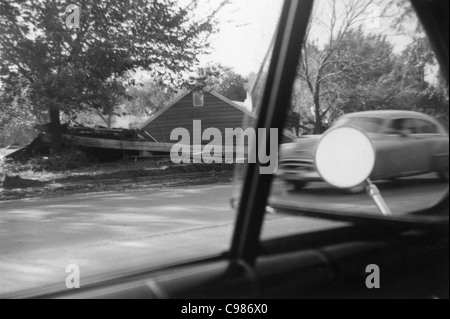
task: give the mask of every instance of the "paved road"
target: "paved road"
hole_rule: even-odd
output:
[[[81,195],[52,199],[29,200],[0,203],[0,296],[19,290],[35,288],[47,284],[57,284],[65,289],[66,266],[72,264],[80,265],[83,286],[83,278],[108,274],[112,271],[120,271],[146,267],[155,267],[183,260],[189,260],[219,253],[229,249],[236,214],[229,207],[229,198],[236,189],[235,184],[223,184],[170,190]],[[282,186],[274,187],[274,196],[297,204],[301,202],[305,207],[321,204],[338,209],[362,207],[372,209],[364,195],[342,195],[319,183],[300,193],[291,192]],[[419,185],[408,182],[409,188],[401,184],[382,187],[391,204],[404,210],[415,208],[426,199],[436,199],[443,186],[431,182]],[[276,236],[341,226],[337,223],[277,214],[269,214],[264,227],[263,238],[270,238]],[[401,204],[395,204],[393,195],[398,196]]]

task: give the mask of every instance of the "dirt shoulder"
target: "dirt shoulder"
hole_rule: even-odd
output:
[[[10,167],[3,165],[0,174],[0,201],[6,201],[30,198],[40,198],[65,196],[75,194],[105,192],[123,192],[147,189],[158,189],[170,187],[201,185],[228,182],[233,181],[236,165],[228,164],[196,164],[161,166],[155,161],[126,161],[97,165],[87,168],[61,172],[40,172],[20,170],[16,167]]]

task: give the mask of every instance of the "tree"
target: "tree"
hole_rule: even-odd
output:
[[[15,144],[23,145],[32,141],[37,132],[33,127],[38,123],[42,123],[46,120],[38,110],[34,108],[29,99],[29,92],[24,84],[25,80],[20,76],[10,78],[0,88],[0,147]]]
[[[121,102],[124,104],[128,114],[134,116],[138,119],[142,119],[156,113],[163,108],[173,99],[174,95],[173,91],[159,84],[159,82],[154,80],[146,80],[129,87],[126,92],[127,97]]]
[[[436,79],[428,78],[427,73],[427,69],[433,69],[437,70],[438,63],[429,43],[426,38],[417,38],[403,50],[398,60],[397,67],[397,74],[399,74],[395,82],[391,83],[393,89],[398,91],[395,96],[394,103],[398,109],[412,110],[425,113],[435,117],[440,120],[442,124],[448,128],[449,116],[449,104],[448,85],[442,74],[436,71]]]
[[[348,0],[341,2],[334,0],[329,0],[327,3],[330,14],[329,21],[322,23],[317,23],[325,26],[320,34],[325,35],[323,49],[319,44],[308,38],[311,31],[311,23],[307,34],[306,41],[303,46],[303,50],[298,69],[298,76],[300,80],[304,82],[312,99],[313,105],[314,133],[319,134],[323,132],[326,127],[324,121],[332,110],[334,105],[340,98],[335,87],[337,77],[356,68],[363,68],[368,62],[361,59],[353,60],[354,56],[348,56],[342,55],[342,52],[338,52],[349,33],[358,28],[364,20],[368,19],[367,14],[370,10],[371,6],[379,3],[375,0]]]
[[[345,35],[336,50],[338,56],[343,57],[342,62],[332,63],[328,66],[330,74],[336,74],[333,81],[323,84],[326,89],[332,88],[329,95],[336,97],[329,105],[329,112],[332,119],[345,113],[352,112],[370,110],[384,109],[392,107],[392,98],[397,93],[392,91],[392,82],[398,60],[393,51],[392,45],[387,41],[385,36],[378,35],[364,34],[360,28],[349,32]]]
[[[60,112],[71,113],[88,108],[105,111],[114,107],[117,97],[110,94],[120,92],[123,78],[130,69],[143,68],[163,78],[166,84],[173,84],[180,79],[181,72],[188,70],[195,64],[197,55],[207,51],[209,35],[215,31],[214,22],[215,15],[228,1],[223,1],[217,8],[208,12],[201,18],[192,18],[192,13],[199,5],[197,0],[193,0],[185,7],[180,8],[175,0],[154,1],[138,0],[110,0],[106,1],[82,0],[78,2],[80,10],[80,24],[78,28],[70,29],[65,24],[69,14],[63,1],[45,0],[23,0],[15,1],[1,0],[0,5],[0,71],[3,79],[20,74],[26,79],[31,101],[37,108],[48,110],[51,123],[52,141],[52,149],[59,150],[61,146]]]
[[[89,98],[82,102],[82,109],[78,113],[83,110],[96,113],[105,123],[107,128],[111,128],[112,124],[112,118],[116,115],[121,115],[116,112],[118,105],[123,99],[126,94],[126,87],[123,83],[122,79],[108,79],[102,83],[98,83],[97,87],[94,91],[89,94]]]
[[[320,134],[338,117],[344,113],[389,108],[393,95],[391,83],[392,77],[392,71],[396,65],[396,57],[393,52],[392,45],[381,35],[367,35],[360,28],[347,32],[342,38],[332,54],[336,57],[330,59],[320,73],[329,75],[314,86],[301,75],[294,96],[297,111],[302,114],[302,122],[305,130]],[[313,49],[320,55],[322,51],[317,47]],[[320,92],[319,97],[311,92]],[[318,104],[321,112],[316,112]],[[319,113],[319,121],[316,119]]]
[[[244,101],[247,97],[246,85],[247,81],[244,77],[238,74],[231,70],[228,70],[224,75],[221,83],[217,86],[216,91],[229,99],[235,101]]]
[[[231,68],[218,64],[212,64],[205,67],[198,68],[197,70],[184,85],[185,88],[190,91],[210,91],[212,90],[217,92],[231,100],[240,101],[244,101],[247,96],[247,92],[246,88],[247,80],[242,76],[233,71]]]
[[[411,43],[404,49],[398,62],[398,72],[400,75],[397,80],[396,85],[400,85],[401,93],[396,100],[399,108],[413,110],[426,113],[437,118],[448,130],[449,126],[449,100],[448,83],[445,79],[441,70],[437,71],[440,66],[430,44],[424,29],[416,15],[414,9],[408,1],[403,0],[396,3],[398,10],[403,13],[393,22],[393,28],[406,35],[411,39]],[[434,69],[435,79],[430,79],[430,75],[425,73],[431,69]]]

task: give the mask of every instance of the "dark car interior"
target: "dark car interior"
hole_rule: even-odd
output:
[[[356,214],[317,210],[294,210],[280,202],[270,204],[279,211],[288,214],[344,222],[342,227],[261,241],[261,233],[273,176],[259,174],[260,163],[248,164],[230,251],[205,259],[159,269],[153,269],[132,273],[119,278],[113,277],[101,279],[76,291],[60,291],[52,289],[32,293],[24,297],[53,298],[135,298],[144,299],[187,298],[191,299],[240,298],[413,298],[441,299],[449,297],[449,257],[448,192],[440,202],[426,210],[414,212],[401,220],[377,215],[361,217]],[[256,125],[260,128],[283,128],[298,59],[301,53],[301,40],[305,35],[313,5],[313,0],[287,0],[283,9],[259,117]],[[448,83],[448,0],[421,1],[413,0],[413,4],[431,40]],[[382,281],[380,289],[368,289],[366,285],[367,265],[376,264],[381,270]]]

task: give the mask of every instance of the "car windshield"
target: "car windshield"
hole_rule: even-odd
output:
[[[345,126],[352,126],[362,130],[367,133],[379,133],[383,131],[385,122],[380,118],[376,118],[353,117],[349,118],[344,118],[336,122],[333,126],[335,128]]]
[[[279,157],[278,167],[272,187],[262,238],[268,239],[320,229],[340,227],[342,223],[327,221],[317,222],[316,218],[306,219],[300,216],[320,212],[335,215],[335,219],[351,216],[360,218],[377,217],[400,220],[410,218],[412,213],[432,206],[444,196],[448,189],[449,119],[448,86],[439,69],[439,65],[415,12],[408,1],[343,1],[316,1],[299,62]],[[346,127],[358,128],[369,137],[375,156],[369,175],[350,183],[352,175],[364,166],[363,162],[352,167],[349,163],[356,162],[368,153],[358,154],[358,146],[353,146],[350,137],[336,138],[327,151],[319,151],[319,147],[333,132]],[[319,167],[322,162],[337,166],[335,173],[341,179],[339,185]],[[352,155],[343,161],[335,155]],[[324,161],[319,161],[319,153]]]
[[[10,296],[23,291],[53,285],[62,290],[83,287],[94,279],[219,255],[229,249],[236,216],[229,199],[240,182],[234,182],[234,170],[242,165],[247,150],[235,154],[233,144],[226,140],[253,126],[257,113],[256,106],[264,89],[262,72],[271,60],[271,45],[277,26],[283,1],[264,0],[136,1],[77,1],[30,0],[26,1],[0,1],[0,296]]]
[[[380,215],[380,207],[365,192],[365,182],[342,190],[327,183],[317,171],[315,155],[318,142],[331,127],[352,126],[373,134],[370,141],[376,149],[377,159],[368,182],[379,189],[395,219],[431,205],[448,189],[448,89],[423,29],[408,1],[368,0],[317,1],[299,60],[285,127],[281,130],[256,128],[266,92],[271,66],[280,54],[273,54],[283,1],[253,0],[74,1],[30,0],[0,1],[0,297],[20,296],[27,291],[42,292],[47,285],[60,290],[83,288],[93,282],[209,257],[222,256],[230,249],[239,205],[247,200],[239,196],[249,164],[262,164],[260,172],[274,177],[261,239],[342,227],[345,222],[303,217],[295,213],[307,210],[352,213],[360,217]],[[348,113],[376,112],[375,116],[346,117]],[[398,118],[412,120],[400,128],[392,121]],[[296,212],[287,214],[279,205]],[[284,112],[284,104],[275,111]]]

